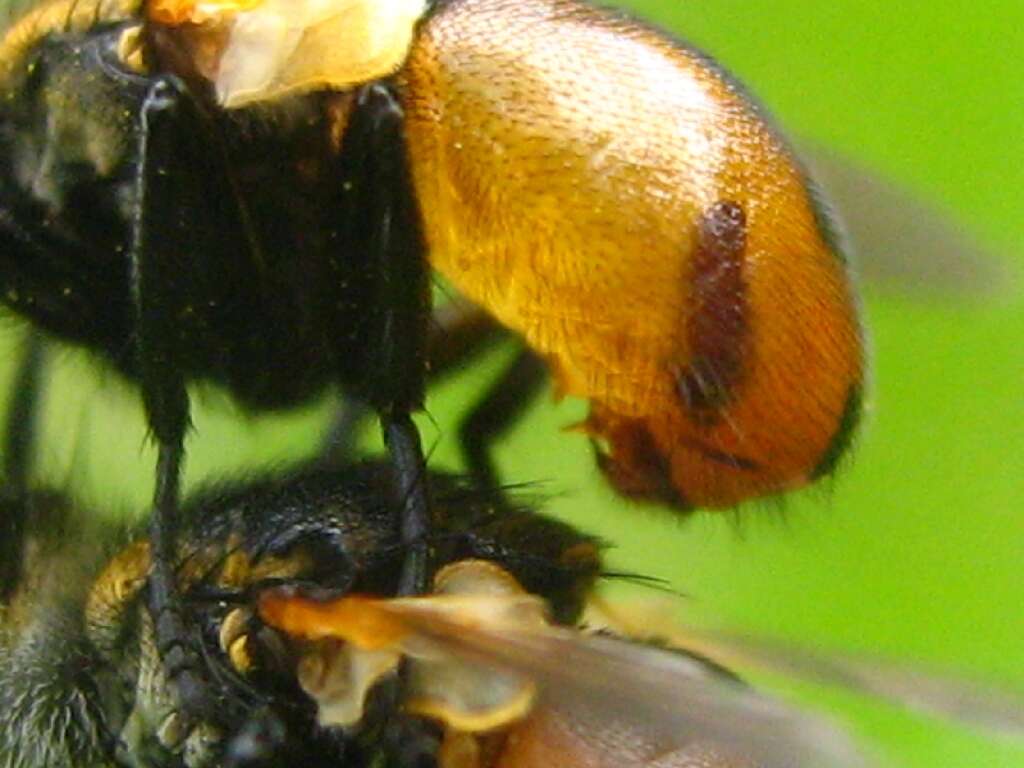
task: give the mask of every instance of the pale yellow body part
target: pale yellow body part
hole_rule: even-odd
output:
[[[151,11],[151,16],[163,23],[180,24],[186,22],[224,28],[224,42],[216,72],[211,73],[219,104],[231,109],[252,103],[272,101],[292,94],[321,89],[341,90],[393,74],[402,65],[413,39],[414,26],[426,10],[424,0],[239,0],[207,0],[198,3],[185,0],[160,0]]]

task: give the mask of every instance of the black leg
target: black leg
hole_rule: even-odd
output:
[[[427,341],[428,367],[428,379],[432,384],[448,375],[459,371],[504,339],[510,338],[510,334],[489,315],[481,309],[460,299],[456,299],[434,310],[432,315],[430,329]]]
[[[481,488],[493,489],[500,483],[492,458],[492,446],[513,424],[538,395],[545,381],[546,369],[542,360],[528,349],[523,348],[477,402],[460,425],[459,432],[460,443],[468,472]]]
[[[459,424],[459,440],[467,472],[482,489],[494,489],[501,483],[492,458],[493,446],[519,418],[541,392],[547,373],[543,361],[525,347],[477,400]],[[428,342],[429,379],[431,383],[463,367],[503,340],[510,338],[510,334],[480,308],[460,301],[455,301],[435,312]]]
[[[401,530],[401,537],[407,553],[398,584],[398,595],[413,595],[426,593],[431,568],[427,543],[427,537],[434,523],[428,504],[424,458],[419,434],[415,425],[407,413],[400,416],[392,414],[389,418],[381,417],[385,440],[395,468],[398,498],[404,502]]]
[[[375,84],[361,90],[356,115],[344,139],[360,158],[361,215],[370,227],[363,229],[369,269],[374,276],[375,292],[369,334],[370,346],[363,395],[379,414],[384,438],[394,466],[397,494],[402,506],[402,540],[409,553],[400,580],[402,594],[420,593],[426,585],[430,566],[426,535],[432,527],[422,446],[410,413],[423,407],[426,369],[426,337],[430,314],[430,293],[421,222],[406,159],[401,107],[389,85]]]
[[[360,333],[362,357],[355,366],[337,372],[347,391],[371,406],[378,415],[393,469],[395,498],[400,506],[400,530],[405,556],[397,584],[399,594],[419,594],[426,590],[432,570],[429,534],[435,524],[431,512],[423,452],[419,435],[410,413],[422,408],[426,371],[426,338],[430,315],[430,292],[420,216],[407,168],[401,108],[389,84],[374,84],[361,89],[342,142],[344,159],[340,177],[352,194],[340,200],[339,213],[345,231],[351,234],[350,253],[360,261],[358,270],[364,279],[365,323]],[[390,767],[411,768],[429,764],[421,760],[419,745],[430,727],[403,714],[398,706],[404,674],[379,695],[394,703],[380,742]],[[352,325],[351,313],[341,312],[337,334],[343,334]]]
[[[427,380],[431,384],[460,370],[508,336],[507,332],[488,315],[478,308],[460,301],[454,301],[434,309],[431,315],[427,338]],[[355,458],[358,438],[374,410],[367,403],[352,397],[345,397],[339,403],[325,432],[319,461],[327,467],[341,465]]]
[[[546,368],[542,360],[525,347],[477,400],[459,424],[459,440],[467,472],[482,489],[495,489],[500,481],[491,453],[495,442],[501,438],[536,398],[540,392],[546,377]],[[431,332],[428,340],[429,382],[434,381],[462,368],[498,343],[510,337],[509,333],[479,308],[460,301],[455,301],[434,312]]]
[[[154,507],[150,525],[152,567],[149,583],[149,606],[154,622],[158,649],[185,714],[216,719],[198,652],[189,635],[184,608],[175,575],[178,536],[180,484],[184,455],[183,443],[189,424],[189,404],[181,362],[181,328],[176,320],[189,264],[192,222],[181,216],[181,201],[195,199],[195,178],[171,168],[181,152],[183,112],[193,108],[172,80],[154,81],[141,107],[131,248],[132,284],[137,310],[137,364],[147,419],[158,447]]]

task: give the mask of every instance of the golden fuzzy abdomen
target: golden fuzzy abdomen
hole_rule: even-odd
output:
[[[566,0],[456,0],[443,5],[424,25],[400,76],[407,117],[409,152],[432,264],[459,289],[521,335],[551,363],[559,391],[591,401],[587,428],[603,449],[602,466],[614,484],[627,494],[698,506],[722,506],[803,484],[830,465],[845,441],[859,401],[863,359],[855,301],[841,256],[835,252],[799,167],[754,106],[705,58],[645,27]]]

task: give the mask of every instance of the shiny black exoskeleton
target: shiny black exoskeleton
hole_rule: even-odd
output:
[[[185,76],[140,73],[121,61],[122,25],[99,23],[83,31],[49,32],[31,43],[9,72],[0,111],[0,301],[50,335],[90,349],[140,386],[148,422],[159,449],[152,530],[156,566],[149,588],[161,650],[186,702],[199,712],[211,710],[170,567],[175,547],[183,444],[189,422],[188,383],[199,380],[222,385],[249,409],[275,409],[302,403],[334,384],[378,412],[396,473],[394,493],[404,504],[403,540],[409,545],[402,591],[422,590],[427,571],[423,535],[430,527],[421,442],[409,414],[422,405],[429,294],[419,219],[406,174],[400,110],[386,82],[342,94],[299,97],[270,112],[212,110],[208,91]],[[167,72],[167,62],[152,61],[147,72]]]

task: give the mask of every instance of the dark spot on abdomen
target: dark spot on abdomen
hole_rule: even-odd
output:
[[[716,410],[728,402],[743,378],[748,336],[748,312],[745,274],[746,218],[743,208],[735,202],[720,201],[706,210],[700,219],[692,260],[690,294],[693,307],[688,317],[686,331],[689,349],[689,362],[675,371],[677,389],[688,410],[700,420],[714,420]]]

